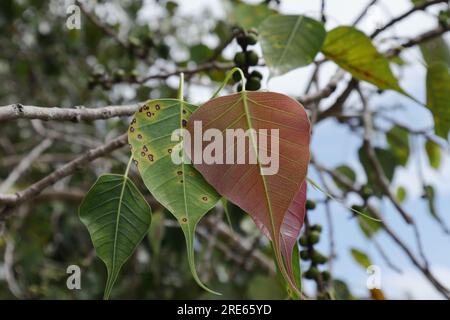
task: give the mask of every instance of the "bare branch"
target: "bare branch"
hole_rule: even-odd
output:
[[[24,156],[17,166],[11,171],[9,175],[5,180],[0,186],[0,193],[8,191],[9,189],[22,175],[32,164],[46,149],[50,147],[53,143],[51,139],[45,139],[38,145],[29,152],[28,155]]]
[[[395,18],[394,18],[382,27],[377,29],[371,34],[370,38],[375,38],[377,35],[386,30],[395,24],[403,20],[407,17],[413,13],[417,11],[423,10],[430,6],[441,3],[445,3],[449,0],[431,0],[433,1],[429,1],[421,3],[417,5],[416,5],[406,12],[402,14]]]
[[[45,107],[29,106],[18,104],[14,104],[0,107],[0,122],[22,118],[27,119],[53,120],[66,121],[96,120],[103,119],[107,119],[115,117],[119,117],[130,116],[135,113],[139,106],[139,104],[126,105],[122,106],[110,106],[98,108],[87,108],[83,106],[78,106],[74,108]]]

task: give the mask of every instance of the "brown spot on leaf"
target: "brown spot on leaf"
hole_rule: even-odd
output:
[[[140,141],[142,139],[142,135],[140,134],[138,134],[137,137]]]
[[[160,105],[156,104],[158,105],[155,105],[155,109],[158,110],[160,110]]]
[[[187,223],[187,221],[188,221],[186,217],[184,217],[181,219],[182,223]]]
[[[141,153],[142,158],[143,156],[144,158],[146,154],[143,150]]]
[[[177,171],[177,175],[182,175],[182,171]]]
[[[208,201],[208,198],[205,196],[204,197],[203,195],[202,200],[206,202]]]
[[[154,161],[154,157],[151,153],[150,155],[149,153],[148,158],[150,161]]]
[[[187,126],[187,122],[184,118],[182,121],[182,126],[185,127]]]
[[[134,132],[135,131],[134,127],[131,126],[130,128],[130,132]]]
[[[168,153],[171,154],[172,153],[172,149],[168,149]]]
[[[135,124],[136,122],[136,118],[133,118],[132,122],[131,123],[131,124]]]
[[[149,118],[150,116],[151,118],[152,114],[151,112],[147,112],[146,114]]]
[[[183,109],[182,112],[184,114],[186,114],[187,113],[185,109]]]
[[[146,152],[148,151],[148,147],[147,149],[146,145],[143,146],[143,151]]]

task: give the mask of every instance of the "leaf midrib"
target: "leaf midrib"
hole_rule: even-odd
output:
[[[284,47],[283,51],[277,62],[277,65],[280,65],[280,63],[284,58],[287,52],[288,47],[290,46],[294,38],[295,34],[299,28],[302,22],[304,17],[301,14],[297,19],[293,29],[291,31],[289,35],[288,40],[285,46]]]

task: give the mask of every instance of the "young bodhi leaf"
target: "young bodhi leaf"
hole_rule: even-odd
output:
[[[88,230],[97,254],[103,261],[107,267],[108,275],[105,291],[104,298],[108,299],[119,272],[122,266],[132,254],[147,232],[151,222],[151,209],[142,195],[137,188],[129,178],[123,175],[108,174],[100,176],[96,182],[91,188],[81,204],[79,208],[79,215],[81,220]]]
[[[293,265],[293,252],[303,225],[306,211],[306,198],[307,184],[306,180],[291,203],[284,217],[282,225],[280,230],[282,254],[289,274],[294,281],[298,284],[297,277]],[[252,216],[256,224],[263,234],[267,236],[270,240],[270,232],[267,228],[256,216]]]
[[[287,15],[281,15],[279,16],[271,16],[264,21],[259,28],[261,45],[266,63],[275,75],[279,75],[300,67],[305,66],[311,63],[321,48],[325,39],[326,31],[321,23],[305,16]]]
[[[373,84],[381,89],[392,89],[408,96],[399,85],[390,68],[388,60],[376,50],[369,37],[362,32],[352,27],[342,26],[329,31],[327,35],[323,46],[322,51],[327,58],[333,61],[345,70],[349,72],[356,78]]]
[[[190,116],[197,106],[176,99],[162,99],[148,102],[139,109],[132,121],[128,131],[128,137],[134,160],[146,186],[158,202],[168,209],[177,219],[180,224],[186,239],[189,265],[194,278],[199,285],[206,290],[218,294],[206,287],[200,280],[196,272],[194,260],[194,238],[196,226],[201,218],[217,203],[220,197],[217,193],[192,166],[183,162],[176,164],[172,159],[172,152],[184,157],[181,141],[172,141],[172,136],[175,130],[184,128]]]
[[[449,106],[450,96],[450,73],[445,63],[434,63],[428,67],[426,80],[427,96],[427,106],[432,112],[435,124],[435,131],[437,135],[447,140],[450,127],[450,110]]]
[[[204,133],[209,129],[215,129],[214,141],[218,141],[218,148],[212,148],[205,140],[200,148],[190,147],[194,165],[211,185],[221,194],[240,207],[268,229],[273,242],[276,259],[283,275],[294,291],[298,291],[287,271],[282,259],[281,228],[285,217],[291,204],[305,180],[309,161],[310,124],[304,108],[295,100],[281,94],[270,92],[243,92],[210,100],[194,112],[188,123],[188,129],[192,136],[200,125]],[[198,160],[214,152],[215,162],[213,166]],[[227,143],[223,140],[236,141],[236,137],[244,143]],[[244,156],[246,160],[237,165],[238,156]],[[240,135],[231,137],[239,131]],[[264,166],[261,161],[264,154]],[[225,146],[220,149],[220,143]],[[271,160],[267,161],[268,156]],[[261,174],[265,171],[266,175]]]

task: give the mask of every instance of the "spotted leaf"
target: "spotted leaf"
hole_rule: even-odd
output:
[[[182,144],[178,141],[172,141],[172,135],[176,129],[184,129],[190,116],[197,106],[176,99],[163,99],[148,102],[139,109],[136,113],[129,128],[128,138],[134,160],[145,184],[156,200],[169,210],[177,219],[180,224],[186,239],[189,265],[194,278],[198,284],[206,290],[213,292],[202,283],[197,275],[194,260],[194,237],[196,226],[200,220],[218,201],[220,197],[217,193],[203,178],[192,165],[183,163],[177,164],[173,162],[172,155],[185,155],[182,151]]]

